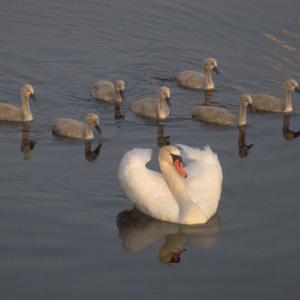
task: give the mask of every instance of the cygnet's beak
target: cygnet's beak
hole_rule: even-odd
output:
[[[171,107],[170,97],[166,97],[165,100],[169,107],[170,105]]]
[[[216,65],[213,69],[214,72],[219,75],[220,74],[219,70],[217,66]]]
[[[300,91],[299,87],[295,87],[295,92],[300,93]]]
[[[96,130],[97,130],[101,135],[102,131],[99,125],[95,125]]]
[[[35,101],[37,101],[37,100],[34,93],[31,93],[30,96],[31,99]]]

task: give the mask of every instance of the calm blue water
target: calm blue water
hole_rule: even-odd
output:
[[[264,91],[282,97],[281,83],[290,77],[300,81],[300,2],[295,0],[281,1],[217,1],[175,0],[123,1],[117,0],[59,1],[0,1],[0,38],[1,44],[0,99],[18,105],[20,86],[28,82],[35,87],[38,102],[31,104],[35,119],[28,129],[20,125],[0,124],[0,231],[0,271],[1,293],[3,299],[179,299],[186,296],[190,299],[299,299],[300,203],[299,166],[300,139],[292,139],[300,129],[300,95],[293,95],[295,111],[283,128],[283,115],[251,115],[242,144],[254,144],[245,158],[239,157],[239,130],[205,125],[191,119],[191,107],[204,101],[203,93],[179,88],[173,81],[164,81],[160,78],[174,78],[177,71],[188,69],[200,69],[204,57],[218,58],[221,75],[215,78],[217,88],[212,101],[237,113],[240,93]],[[124,152],[134,147],[153,147],[155,157],[151,167],[157,169],[156,156],[158,152],[156,124],[136,118],[130,111],[130,104],[141,96],[154,94],[161,84],[168,84],[172,91],[172,113],[164,128],[164,136],[170,136],[170,142],[202,147],[208,143],[218,154],[224,171],[224,185],[219,213],[208,224],[191,228],[155,221],[134,211],[120,190],[117,178],[118,164]],[[82,142],[69,142],[51,136],[52,119],[63,116],[83,119],[88,111],[101,114],[103,135],[87,146]],[[120,79],[126,80],[128,88],[122,109],[126,117],[125,121],[114,121],[113,107],[90,100],[89,90],[93,82],[99,79]],[[186,248],[177,264],[166,263],[172,250]],[[101,143],[98,154],[92,151]]]

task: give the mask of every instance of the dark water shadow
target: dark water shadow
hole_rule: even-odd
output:
[[[32,139],[30,135],[30,131],[31,123],[29,122],[24,122],[23,125],[22,135],[22,139],[20,149],[24,156],[23,155],[24,160],[31,160],[32,158],[34,148],[36,144],[36,141]]]
[[[246,158],[250,153],[250,151],[254,144],[247,144],[246,141],[246,126],[239,126],[238,129],[238,152],[240,157],[242,158]]]
[[[157,145],[158,147],[162,147],[166,145],[170,145],[171,141],[170,140],[170,136],[165,136],[164,129],[164,123],[162,122],[157,122]]]
[[[169,265],[175,265],[179,263],[183,255],[189,247],[192,247],[200,249],[212,249],[218,244],[218,235],[221,230],[221,225],[220,218],[216,215],[209,220],[207,224],[189,226],[166,222],[156,220],[144,214],[135,208],[120,212],[117,217],[117,225],[119,232],[119,237],[122,243],[124,249],[134,254],[138,254],[158,241],[163,240],[163,243],[158,250],[158,257],[160,262]]]
[[[31,126],[31,122],[16,122],[0,121],[1,130],[10,131],[10,130],[17,131],[21,131],[22,133],[22,137],[21,141],[20,150],[23,155],[23,159],[26,160],[31,160],[32,158],[34,148],[36,144],[36,140],[32,139],[30,130]]]
[[[96,162],[101,150],[102,144],[101,142],[98,142],[97,146],[96,146],[93,151],[92,146],[93,141],[89,140],[90,141],[86,141],[85,144],[84,150],[86,162],[87,161],[91,163],[95,163]]]
[[[291,115],[289,114],[284,114],[283,117],[283,121],[282,134],[284,138],[288,141],[294,140],[300,136],[300,131],[294,131],[290,130],[290,121]]]

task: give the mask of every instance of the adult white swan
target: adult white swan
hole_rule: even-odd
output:
[[[223,178],[222,171],[217,155],[207,146],[202,150],[182,145],[177,145],[178,147],[170,145],[161,148],[159,154],[159,162],[162,174],[148,169],[145,165],[151,159],[152,153],[152,149],[142,149],[136,148],[126,153],[120,162],[119,171],[119,178],[121,187],[127,196],[140,211],[158,220],[190,225],[206,223],[216,212],[220,198],[222,182]],[[186,168],[182,167],[185,162]]]

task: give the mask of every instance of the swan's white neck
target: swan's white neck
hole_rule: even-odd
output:
[[[291,112],[293,111],[292,102],[291,93],[289,91],[285,90],[284,93],[284,112]]]
[[[94,135],[92,127],[86,120],[84,123],[84,139],[89,140],[93,139],[94,137]]]
[[[205,89],[214,89],[214,83],[212,77],[211,71],[207,70],[204,67],[204,77],[205,85]]]
[[[160,167],[165,179],[172,194],[175,200],[177,201],[180,213],[178,221],[179,223],[190,224],[205,223],[208,219],[197,205],[191,201],[190,197],[186,188],[186,184],[183,178],[179,174],[173,166],[166,162],[160,160]]]
[[[238,126],[242,126],[246,125],[247,121],[247,106],[241,103],[240,106],[240,111],[239,115]]]
[[[21,94],[22,104],[23,120],[24,121],[32,121],[33,119],[33,117],[30,109],[29,100],[29,96],[25,96]]]

